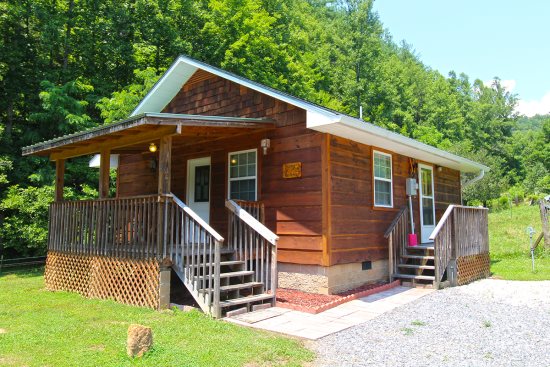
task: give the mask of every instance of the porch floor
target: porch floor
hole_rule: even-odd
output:
[[[400,286],[359,299],[351,301],[318,314],[313,314],[276,307],[266,309],[225,318],[225,320],[237,324],[290,335],[312,340],[318,339],[368,321],[395,308],[405,305],[434,291],[433,289],[410,288]]]

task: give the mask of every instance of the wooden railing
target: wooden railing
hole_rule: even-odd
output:
[[[224,238],[219,234],[178,198],[172,195],[168,201],[168,220],[166,224],[166,242],[168,246],[168,253],[173,265],[173,267],[187,287],[191,291],[203,310],[207,310],[216,317],[221,317],[220,298],[220,270],[221,254]]]
[[[263,202],[255,201],[233,200],[236,204],[246,211],[262,224],[265,224],[265,210]]]
[[[392,275],[398,272],[397,266],[402,255],[406,254],[406,249],[408,238],[408,234],[410,230],[409,225],[409,212],[407,207],[403,207],[399,212],[383,236],[388,239],[389,253],[389,273],[390,281],[394,280]]]
[[[50,206],[50,212],[48,250],[84,255],[97,255],[143,259],[159,258],[163,251],[162,246],[158,242],[159,230],[158,232],[159,212],[162,216],[162,205],[158,195],[113,199],[53,202]]]
[[[481,254],[485,254],[489,252],[488,232],[488,208],[471,207],[456,205],[450,205],[447,209],[429,238],[434,241],[435,253],[435,281],[440,282],[451,260],[455,260],[460,257]],[[454,273],[449,275],[453,277]]]
[[[275,301],[277,284],[277,245],[278,237],[264,225],[236,203],[234,200],[226,200],[226,207],[229,211],[228,244],[231,250],[235,251],[236,259],[245,262],[246,270],[251,270],[255,272],[256,281],[263,283],[266,292],[271,292]]]

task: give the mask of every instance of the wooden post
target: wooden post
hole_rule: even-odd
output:
[[[540,213],[542,225],[542,232],[544,237],[544,241],[545,247],[550,247],[550,228],[549,217],[550,209],[548,208],[546,203],[544,199],[540,199]]]
[[[159,204],[158,209],[157,246],[158,250],[157,255],[158,259],[163,259],[166,255],[167,245],[168,205],[166,198],[161,196],[170,194],[171,190],[171,160],[172,136],[164,136],[160,138],[158,173],[158,194],[162,200]]]
[[[160,139],[159,160],[158,191],[159,195],[163,195],[170,194],[171,190],[171,162],[172,140],[172,136],[165,136]]]
[[[64,199],[63,194],[64,182],[65,164],[65,160],[63,159],[59,159],[55,161],[56,163],[56,170],[55,193],[55,200],[56,202],[63,201]]]
[[[106,149],[101,151],[100,158],[100,163],[99,186],[99,198],[104,199],[109,197],[110,168],[110,151]]]

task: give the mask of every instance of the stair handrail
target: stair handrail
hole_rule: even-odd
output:
[[[388,251],[389,261],[388,268],[390,281],[392,281],[394,274],[398,273],[397,268],[400,257],[405,254],[405,247],[407,244],[407,236],[405,235],[409,227],[409,212],[407,206],[403,206],[400,210],[384,234],[384,238],[388,239]]]
[[[187,215],[203,229],[204,229],[213,240],[214,244],[213,255],[214,255],[213,280],[211,269],[207,276],[205,273],[198,277],[202,283],[202,287],[208,280],[208,291],[202,293],[203,299],[192,293],[198,303],[205,312],[210,312],[211,315],[217,318],[221,318],[220,293],[220,289],[221,283],[220,279],[221,269],[221,248],[225,239],[196,213],[175,195],[171,193],[167,197],[171,198],[173,202]],[[195,255],[191,256],[197,256],[197,260],[190,264],[186,264],[187,267],[200,264],[200,251]],[[204,263],[205,253],[202,257],[203,265],[201,266],[206,270],[207,265]],[[209,257],[212,258],[212,247],[210,241],[209,252]],[[182,251],[181,261],[184,265],[184,257]],[[195,291],[193,284],[186,284]],[[198,243],[199,248],[202,241],[199,236]],[[205,299],[206,294],[211,295],[208,299]],[[203,243],[205,251],[207,248],[206,243]],[[196,280],[196,277],[192,276],[192,282]],[[194,240],[192,246],[195,247]],[[197,236],[196,232],[193,236]],[[184,278],[187,278],[184,273]]]
[[[226,206],[229,210],[235,214],[255,231],[261,235],[265,239],[270,243],[275,246],[276,246],[279,237],[274,233],[270,230],[263,224],[242,208],[233,200],[229,199],[230,200],[226,200]]]
[[[245,262],[245,268],[248,270],[254,270],[256,279],[263,284],[264,290],[272,295],[272,304],[275,305],[278,276],[277,273],[277,242],[279,237],[249,213],[238,205],[235,201],[230,199],[225,202],[226,207],[229,211],[228,231],[230,240],[229,246],[233,248],[239,259]]]
[[[223,242],[224,238],[217,232],[188,206],[176,196],[174,194],[169,195],[174,202],[201,226],[217,241]]]
[[[450,204],[452,205],[449,205],[441,218],[432,232],[429,237],[429,241],[430,240],[434,241],[436,237],[442,229],[448,219],[451,215],[455,207],[458,207],[458,205]]]

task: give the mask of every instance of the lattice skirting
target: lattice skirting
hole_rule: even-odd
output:
[[[463,285],[479,279],[486,278],[490,276],[490,258],[488,253],[486,254],[480,254],[461,257],[457,259],[457,285]]]
[[[121,259],[108,257],[79,255],[56,252],[49,252],[47,257],[45,273],[46,289],[54,291],[60,290],[76,292],[88,298],[111,299],[121,303],[159,309],[159,283],[160,273],[158,260],[150,260]]]

